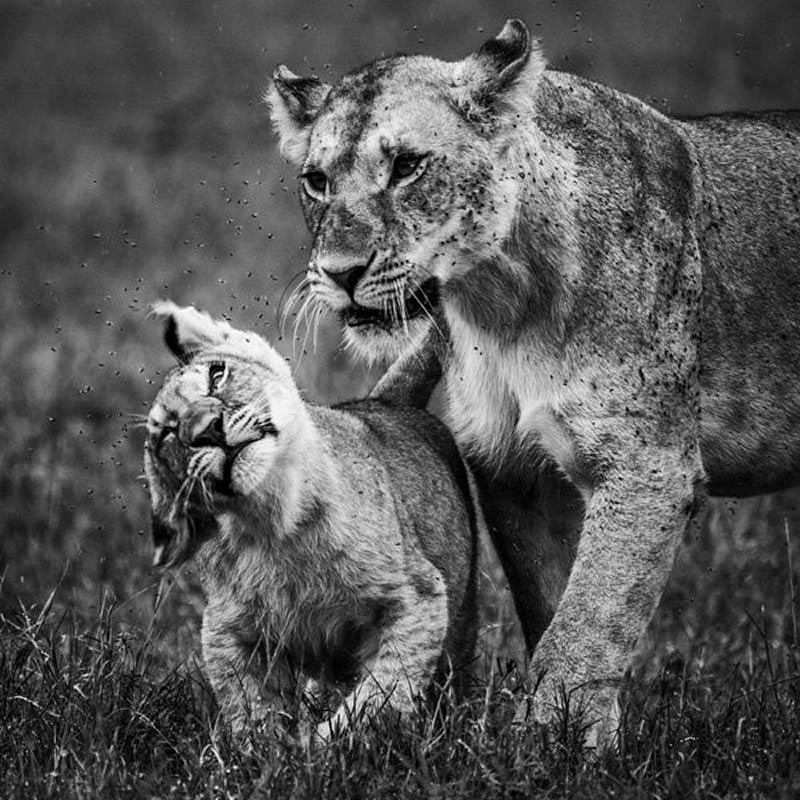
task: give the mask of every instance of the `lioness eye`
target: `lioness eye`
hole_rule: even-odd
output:
[[[209,392],[215,392],[221,388],[227,378],[228,372],[227,365],[223,362],[212,362],[209,366],[208,381],[209,379]]]
[[[317,199],[325,195],[328,185],[328,180],[326,175],[322,171],[316,170],[311,170],[301,175],[304,187],[310,196]]]
[[[399,183],[415,174],[423,162],[423,156],[411,153],[400,153],[394,159],[392,171],[392,182]]]

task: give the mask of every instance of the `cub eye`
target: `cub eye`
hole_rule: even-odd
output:
[[[328,179],[324,172],[317,170],[311,170],[300,175],[305,191],[312,199],[320,200],[324,199],[328,189]]]
[[[421,175],[424,170],[425,164],[425,157],[414,153],[399,153],[395,158],[393,163],[391,181],[396,184],[401,185],[405,185],[411,182]]]
[[[212,393],[218,391],[225,382],[228,376],[228,369],[225,362],[212,362],[209,366],[208,378],[209,384],[209,392]]]

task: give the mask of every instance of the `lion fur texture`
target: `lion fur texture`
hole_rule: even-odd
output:
[[[408,713],[435,683],[456,682],[472,658],[477,629],[476,588],[478,517],[466,468],[446,427],[423,409],[402,403],[414,397],[389,378],[368,399],[329,408],[302,400],[285,361],[259,335],[239,331],[196,310],[162,302],[155,313],[167,321],[166,340],[182,363],[168,375],[149,412],[144,465],[151,495],[156,563],[176,568],[193,556],[207,598],[202,627],[203,658],[214,692],[235,732],[242,734],[288,716],[299,719],[298,676],[307,678],[311,706],[326,712],[315,733],[322,739],[386,705]],[[423,393],[415,397],[423,407],[429,397]]]

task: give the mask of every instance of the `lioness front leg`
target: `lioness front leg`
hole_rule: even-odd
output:
[[[210,603],[204,614],[202,633],[203,656],[208,676],[224,717],[230,725],[235,736],[243,736],[250,730],[271,722],[273,714],[283,711],[296,688],[296,680],[285,659],[279,656],[270,657],[259,641],[258,632],[245,623],[241,617],[235,617]]]
[[[610,470],[588,501],[584,526],[570,578],[553,619],[532,656],[529,671],[531,686],[536,688],[530,703],[533,719],[545,724],[563,704],[565,690],[572,710],[583,711],[589,746],[608,741],[618,730],[618,692],[634,646],[646,626],[663,591],[694,504],[694,497],[701,473],[697,451],[650,448],[620,459],[620,465]]]
[[[575,555],[584,516],[584,503],[577,489],[555,469],[541,469],[533,485],[502,481],[478,465],[472,465],[480,493],[482,508],[491,538],[509,584],[523,632],[528,652],[532,652],[551,621],[567,583]]]
[[[319,739],[326,742],[331,735],[347,729],[351,723],[358,724],[387,705],[405,714],[414,711],[416,697],[424,694],[440,658],[448,624],[447,600],[443,593],[430,598],[413,598],[407,603],[406,613],[384,632],[375,657],[365,667],[363,676],[354,690],[343,700],[342,704],[331,717],[318,725],[316,732]]]

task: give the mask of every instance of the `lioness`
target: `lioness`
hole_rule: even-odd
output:
[[[225,715],[238,734],[266,721],[275,709],[289,708],[299,675],[306,675],[321,704],[341,691],[347,695],[334,714],[316,729],[320,737],[386,705],[407,712],[432,681],[443,681],[470,661],[476,634],[476,518],[467,471],[445,426],[422,409],[397,404],[397,400],[425,405],[427,394],[404,393],[401,381],[380,383],[370,399],[329,408],[303,402],[285,361],[259,335],[241,332],[196,310],[164,302],[154,308],[156,315],[167,319],[167,342],[183,365],[169,374],[148,415],[144,465],[152,503],[155,564],[174,567],[194,556],[207,598],[202,630],[203,654],[209,677]]]
[[[314,238],[306,281],[313,299],[341,316],[349,342],[369,359],[417,348],[430,324],[428,309],[442,308],[450,329],[445,375],[451,425],[479,477],[484,505],[533,655],[528,670],[538,689],[525,707],[545,722],[565,687],[595,721],[590,740],[615,729],[615,699],[632,650],[662,593],[685,527],[704,493],[738,495],[774,490],[798,482],[800,465],[800,115],[792,111],[671,119],[631,96],[548,68],[522,21],[511,20],[476,52],[453,64],[422,56],[382,58],[344,77],[333,87],[278,67],[267,96],[282,152],[300,171],[301,203]]]

